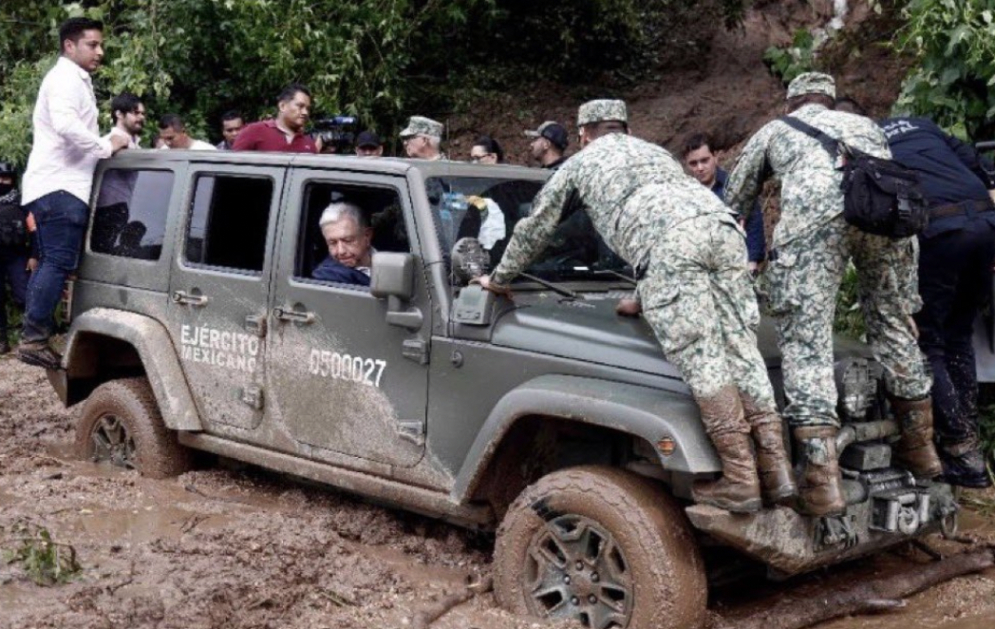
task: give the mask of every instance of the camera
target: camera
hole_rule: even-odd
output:
[[[329,153],[338,154],[350,152],[355,138],[355,130],[357,122],[357,118],[353,116],[336,115],[331,117],[323,118],[316,120],[313,125],[312,138],[321,141],[322,153]]]

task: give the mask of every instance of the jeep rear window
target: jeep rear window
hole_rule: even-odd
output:
[[[144,260],[159,260],[165,236],[165,227],[174,174],[168,171],[108,169],[103,174],[97,199],[90,239],[90,250],[99,253]]]
[[[531,213],[534,198],[543,185],[541,181],[470,177],[434,177],[426,180],[426,193],[432,208],[439,239],[448,263],[453,244],[462,237],[477,237],[490,255],[492,270],[500,260],[517,223]],[[631,275],[631,269],[602,242],[586,213],[581,208],[565,213],[546,249],[527,271],[532,274],[553,281],[594,279],[603,280],[599,272],[610,271]],[[503,231],[492,215],[496,208],[504,225]]]
[[[265,249],[274,184],[269,178],[226,175],[205,175],[197,178],[186,238],[185,254],[187,262],[260,274],[265,260]]]

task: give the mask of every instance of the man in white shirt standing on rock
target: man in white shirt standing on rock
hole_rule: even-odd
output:
[[[37,225],[37,238],[40,251],[39,266],[29,282],[22,335],[17,357],[25,363],[51,369],[60,369],[61,356],[48,345],[54,328],[53,315],[61,298],[65,280],[75,270],[88,221],[88,206],[94,170],[99,159],[111,157],[115,152],[128,146],[129,139],[116,134],[105,138],[98,136],[98,110],[90,75],[99,68],[104,55],[101,22],[85,18],[72,18],[63,23],[59,30],[61,56],[53,69],[48,72],[41,86],[33,115],[33,146],[23,180],[22,200]]]

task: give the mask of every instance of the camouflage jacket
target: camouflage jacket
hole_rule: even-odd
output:
[[[659,233],[676,223],[708,213],[730,213],[729,209],[708,189],[686,174],[669,152],[653,144],[625,134],[615,133],[598,138],[568,160],[546,183],[536,197],[532,213],[517,224],[503,257],[493,274],[494,281],[504,285],[526,268],[543,252],[567,207],[575,206],[589,214],[596,229],[609,247],[634,267],[644,266]]]
[[[747,142],[726,185],[725,201],[744,217],[752,210],[763,183],[770,174],[781,183],[781,216],[773,234],[773,247],[781,246],[829,221],[843,211],[842,174],[829,154],[817,140],[779,120],[774,120],[765,125]],[[891,157],[885,135],[875,123],[866,117],[830,110],[819,104],[808,104],[790,114],[858,150],[883,158]]]

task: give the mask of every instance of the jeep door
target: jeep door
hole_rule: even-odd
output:
[[[346,203],[356,207],[373,230],[372,245],[377,251],[411,252],[410,201],[401,176],[327,172],[300,167],[293,170],[280,231],[280,242],[269,323],[267,380],[269,393],[276,403],[267,405],[267,421],[282,425],[312,458],[341,463],[343,455],[405,467],[415,465],[422,457],[426,416],[430,309],[423,278],[416,279],[416,297],[406,305],[409,312],[415,308],[424,314],[424,322],[416,329],[388,324],[388,301],[372,297],[368,287],[351,281],[336,282],[313,279],[314,270],[330,255],[318,221],[331,203]]]
[[[186,197],[186,215],[170,279],[169,326],[197,406],[209,432],[242,438],[261,424],[264,401],[262,388],[265,368],[265,321],[274,234],[286,169],[279,167],[232,165],[215,162],[191,164]]]

